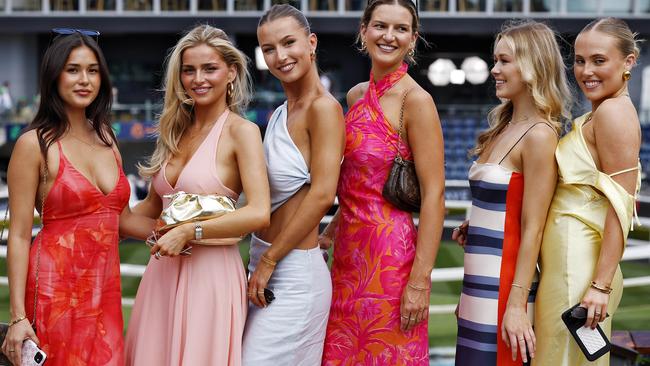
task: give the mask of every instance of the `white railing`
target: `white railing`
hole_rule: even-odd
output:
[[[650,259],[650,243],[642,241],[630,239],[628,242],[628,246],[623,256],[622,261],[645,259]],[[432,282],[462,281],[464,272],[462,267],[453,267],[449,268],[437,268],[432,271],[431,278]],[[125,277],[141,277],[144,273],[146,266],[144,265],[122,263],[120,266],[121,275]],[[623,284],[624,288],[644,286],[650,285],[650,276],[641,276],[643,277],[625,278]],[[429,309],[431,314],[447,314],[451,313],[455,310],[456,304],[446,304],[442,305],[431,305]],[[125,306],[133,306],[133,299],[123,297],[122,302]],[[7,251],[5,246],[0,246],[0,258],[6,258]],[[7,277],[0,277],[0,285],[8,285]]]
[[[650,259],[650,241],[646,241],[634,239],[628,239],[627,246],[622,258],[623,261]],[[435,268],[431,274],[431,282],[438,282],[462,281],[464,272],[462,267],[453,267],[449,268]],[[144,265],[123,263],[120,266],[121,275],[125,277],[141,277],[144,273],[146,266]],[[646,286],[650,285],[650,276],[643,276],[632,278],[625,278],[623,282],[624,288],[633,287]],[[453,313],[457,304],[445,304],[443,305],[431,305],[429,309],[431,314],[446,314]],[[446,208],[468,208],[472,204],[467,201],[446,201]],[[444,228],[450,228],[455,227],[461,224],[462,220],[444,220]],[[123,298],[121,303],[125,306],[132,306],[135,299],[127,298]],[[0,258],[6,258],[7,252],[6,246],[0,246]],[[647,227],[650,226],[650,218],[641,218],[642,225]],[[324,217],[321,223],[326,224],[331,222],[332,216],[329,215]],[[0,285],[8,285],[7,277],[0,277]],[[32,232],[33,236],[38,233],[39,228],[35,227]],[[5,232],[1,240],[6,240],[7,233]],[[416,225],[420,222],[416,217],[414,220]]]

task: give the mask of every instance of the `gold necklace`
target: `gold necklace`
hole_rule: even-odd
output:
[[[528,116],[524,116],[524,117],[516,121],[512,121],[512,120],[508,122],[508,126],[517,124],[524,121],[526,121],[530,118]]]
[[[90,149],[94,151],[96,149],[96,145],[85,141],[82,139],[71,133],[68,133],[68,135],[72,137],[82,143],[90,147]]]

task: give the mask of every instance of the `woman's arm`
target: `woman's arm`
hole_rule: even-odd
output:
[[[329,249],[335,241],[336,229],[338,225],[340,218],[340,208],[338,208],[329,224],[325,228],[319,236],[318,241],[320,249]]]
[[[246,196],[246,205],[220,217],[202,222],[203,234],[204,239],[215,238],[228,238],[239,237],[268,226],[270,218],[270,193],[262,144],[261,137],[258,127],[249,121],[243,121],[233,126],[233,138],[235,142],[235,155],[244,192]],[[158,244],[152,248],[152,254],[159,250],[162,255],[177,256],[185,246],[187,242],[194,239],[194,223],[189,223],[177,227],[167,232],[158,240]]]
[[[521,217],[520,247],[518,251],[512,288],[511,287],[501,329],[502,340],[510,347],[514,361],[520,350],[523,361],[527,363],[526,347],[534,359],[536,341],[530,321],[526,312],[530,286],[535,273],[544,229],[549,207],[554,193],[557,179],[557,171],[554,154],[558,140],[554,130],[545,125],[539,124],[531,129],[521,142],[521,159],[524,178],[524,187]]]
[[[39,186],[44,165],[35,131],[33,130],[22,135],[17,141],[12,153],[8,169],[9,206],[11,216],[8,240],[8,247],[7,260],[10,300],[10,324],[21,318],[23,319],[10,327],[2,347],[4,354],[8,356],[13,364],[20,365],[20,353],[24,339],[30,338],[38,344],[38,339],[26,318],[25,299],[27,275],[36,197],[39,191]]]
[[[162,208],[162,202],[159,195],[155,191],[153,184],[150,184],[147,197],[139,203],[132,209],[127,205],[122,212],[120,216],[120,225],[119,223],[120,236],[125,237],[131,237],[140,240],[144,240],[153,233],[156,227],[156,220],[160,215]]]
[[[408,330],[427,318],[429,306],[429,291],[431,284],[430,276],[434,265],[442,233],[445,208],[444,203],[444,150],[441,126],[438,114],[434,103],[430,95],[419,87],[407,95],[405,103],[404,118],[409,144],[413,153],[421,194],[421,209],[420,213],[415,257],[409,278],[408,284],[403,293],[401,303],[401,323],[403,330]]]
[[[641,139],[638,118],[632,105],[628,100],[620,98],[605,100],[593,115],[592,119],[596,151],[601,170],[606,174],[611,174],[626,169],[636,167],[638,163]],[[624,235],[617,214],[610,205],[606,218],[600,252],[593,279],[598,286],[605,287],[610,287],[624,250]],[[581,305],[588,308],[588,317],[586,325],[595,328],[598,322],[605,319],[610,294],[603,293],[590,286],[582,300]],[[623,187],[631,194],[635,194],[638,171],[629,172],[614,176],[613,179]]]
[[[277,235],[272,246],[262,255],[274,262],[279,261],[285,256],[318,225],[323,217],[334,201],[340,170],[340,165],[343,154],[345,139],[343,114],[340,104],[328,96],[319,98],[312,103],[307,112],[307,117],[309,121],[309,129],[311,153],[311,183],[306,194],[300,203],[288,225]],[[261,260],[249,282],[249,286],[253,289],[264,289],[272,274],[274,267]],[[262,296],[254,296],[251,301],[259,306],[267,305]]]

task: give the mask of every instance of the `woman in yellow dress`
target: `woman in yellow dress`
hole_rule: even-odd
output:
[[[588,310],[585,326],[595,328],[598,323],[609,337],[611,333],[611,319],[619,304],[622,294],[622,274],[619,266],[628,232],[632,228],[635,211],[635,196],[640,184],[639,152],[641,141],[640,125],[636,111],[628,95],[627,84],[639,53],[635,36],[624,21],[613,18],[597,19],[587,25],[576,38],[575,49],[574,76],[582,91],[592,104],[592,111],[574,120],[573,128],[559,143],[556,152],[559,179],[548,217],[541,248],[541,279],[536,301],[535,326],[537,349],[532,365],[609,365],[609,355],[604,355],[594,362],[587,360],[561,319],[561,313],[579,303]]]

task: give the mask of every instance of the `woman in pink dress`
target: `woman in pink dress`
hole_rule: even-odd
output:
[[[41,102],[36,117],[14,147],[8,171],[11,214],[7,259],[10,290],[11,325],[3,346],[3,351],[14,365],[21,365],[21,349],[24,339],[32,339],[47,354],[46,365],[124,365],[123,321],[122,317],[118,241],[119,216],[129,199],[129,184],[122,171],[117,142],[110,126],[111,85],[105,60],[96,42],[89,35],[98,36],[100,32],[62,28],[53,30],[56,36],[44,54],[40,77]],[[41,213],[43,228],[35,240],[31,241],[35,206]]]
[[[133,209],[134,214],[155,218],[169,202],[167,195],[180,191],[189,193],[225,195],[236,201],[243,190],[248,202],[242,207],[215,219],[181,225],[165,233],[151,249],[154,260],[150,260],[139,287],[126,338],[127,365],[240,365],[242,336],[246,315],[246,277],[237,244],[242,236],[268,225],[270,212],[269,191],[260,134],[257,126],[239,116],[250,97],[250,85],[246,57],[235,48],[222,30],[204,24],[193,29],[179,41],[168,58],[166,75],[164,109],[159,121],[157,146],[148,164],[141,167],[141,175],[153,178],[148,197]],[[141,237],[146,236],[126,214],[121,228],[125,234]],[[190,242],[192,247],[190,256],[178,256]]]
[[[377,0],[369,4],[362,17],[360,33],[361,47],[369,56],[372,62],[370,80],[356,86],[349,91],[347,98],[350,109],[346,117],[346,145],[338,189],[340,209],[320,240],[325,247],[330,238],[334,240],[334,259],[332,269],[333,296],[323,358],[323,365],[428,365],[428,334],[427,325],[429,302],[430,278],[440,240],[444,213],[444,193],[443,140],[438,116],[432,97],[408,75],[406,61],[413,61],[419,25],[416,8],[410,0]],[[411,213],[399,209],[382,198],[382,190],[397,151],[402,104],[404,128],[402,136],[400,154],[407,159],[414,160],[421,191],[421,210],[419,218],[419,229],[415,229]]]

